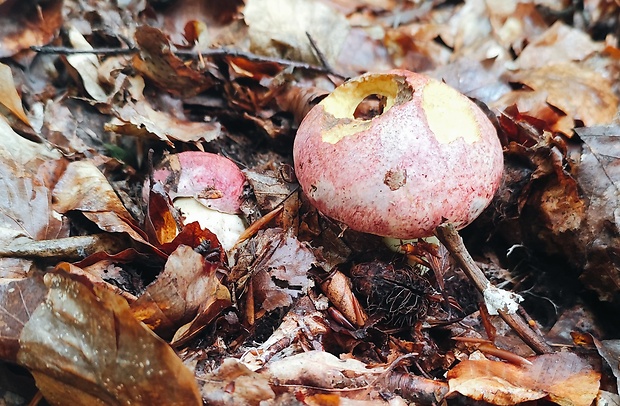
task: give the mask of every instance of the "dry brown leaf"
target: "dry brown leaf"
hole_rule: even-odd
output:
[[[593,53],[602,51],[604,44],[594,42],[589,35],[579,29],[570,27],[564,24],[560,21],[558,21],[542,34],[527,45],[515,62],[517,68],[525,70],[540,68],[549,65],[573,61],[581,61]]]
[[[82,212],[84,216],[95,223],[102,230],[110,232],[125,232],[136,241],[147,244],[144,233],[140,230],[135,222],[120,200],[112,187],[103,174],[90,160],[71,162],[53,190],[54,209],[63,214],[73,210]]]
[[[589,406],[597,395],[599,388],[600,374],[592,370],[590,366],[575,354],[566,352],[542,355],[528,359],[533,364],[518,366],[502,362],[484,359],[476,360],[465,360],[448,372],[449,387],[451,393],[457,392],[476,400],[481,400],[497,405],[512,405],[524,402],[545,398],[562,405]]]
[[[275,393],[271,388],[268,378],[261,374],[252,371],[235,358],[226,358],[215,371],[201,378],[203,385],[201,389],[202,393],[207,404],[220,405],[245,405],[258,406],[263,401],[275,398]]]
[[[22,330],[19,343],[18,363],[28,369],[34,376],[38,387],[48,402],[54,405],[87,404],[95,405],[132,403],[170,405],[203,405],[193,373],[188,370],[172,349],[167,344],[134,318],[125,300],[107,290],[88,286],[65,274],[45,274],[44,281],[49,290],[44,302],[36,308]]]
[[[211,87],[215,83],[208,73],[198,71],[184,64],[182,60],[173,54],[169,42],[164,33],[155,28],[147,26],[139,26],[136,31],[135,37],[142,53],[133,59],[134,67],[146,77],[162,89],[174,95],[184,97],[191,97]]]
[[[31,126],[30,122],[23,109],[21,98],[17,92],[10,67],[0,62],[0,103],[12,113],[26,124]]]
[[[218,289],[220,284],[217,278],[216,271],[220,263],[206,260],[203,256],[188,246],[180,245],[168,258],[164,270],[153,283],[147,286],[146,291],[130,306],[135,317],[146,324],[162,336],[171,336],[175,329],[195,318],[199,310]],[[219,260],[219,253],[214,259]]]
[[[547,65],[537,69],[520,71],[512,75],[510,81],[521,83],[533,90],[517,90],[507,94],[493,105],[502,109],[515,103],[519,106],[519,111],[544,120],[548,122],[552,130],[560,131],[568,135],[572,135],[573,121],[580,121],[587,126],[610,123],[616,113],[618,106],[618,99],[613,92],[609,82],[597,73],[574,63],[566,62]],[[542,116],[538,112],[547,108],[546,103],[558,109],[568,117],[568,122],[559,121],[555,123]],[[529,105],[520,105],[524,99],[533,97],[536,99]]]
[[[616,126],[585,128],[577,131],[584,143],[576,168],[576,179],[584,195],[586,220],[577,237],[585,253],[585,272],[579,277],[585,285],[596,291],[602,300],[616,300],[618,290],[620,286],[620,262],[618,255],[619,234],[620,226],[618,219],[618,208],[620,204],[618,200],[620,184],[620,153],[619,147],[620,128]]]
[[[42,161],[50,159],[57,159],[61,157],[60,153],[46,144],[36,143],[21,136],[14,131],[4,117],[0,115],[0,134],[1,138],[0,145],[0,157],[5,160],[9,160],[33,172],[35,171]]]
[[[105,102],[109,99],[105,91],[101,86],[98,79],[99,60],[95,54],[84,53],[82,54],[75,54],[66,56],[67,61],[78,73],[82,81],[84,88],[90,97],[99,102]],[[92,50],[93,48],[75,27],[69,27],[68,32],[69,41],[76,50]]]
[[[218,122],[194,122],[168,112],[154,109],[142,93],[144,86],[144,81],[140,76],[126,79],[125,86],[132,95],[132,99],[121,106],[112,106],[112,112],[115,116],[104,128],[108,131],[129,135],[154,137],[173,145],[173,141],[187,142],[212,141],[221,136],[222,128]]]
[[[51,0],[43,3],[33,2],[17,2],[19,6],[15,5],[14,2],[9,2],[0,9],[0,58],[4,58],[12,56],[23,50],[36,45],[44,45],[50,42],[57,34],[63,22],[63,16],[62,12],[63,4],[63,0]]]
[[[315,262],[315,258],[311,251],[294,237],[290,236],[280,229],[272,228],[259,232],[256,237],[259,247],[256,254],[256,260],[252,265],[252,272],[255,272],[252,281],[256,307],[269,311],[281,307],[290,306],[294,300],[305,292],[314,284],[308,277],[307,273]]]
[[[368,318],[363,308],[352,291],[350,279],[340,271],[335,271],[326,280],[321,283],[321,289],[331,302],[346,318],[350,322],[354,325],[360,327],[364,325]]]
[[[248,33],[251,50],[259,54],[313,63],[320,62],[308,38],[308,34],[331,65],[335,62],[349,29],[349,25],[345,17],[322,2],[314,0],[290,0],[286,2],[275,0],[248,0],[243,13],[246,24],[250,27]]]
[[[17,355],[19,348],[19,340],[22,330],[30,318],[35,309],[43,302],[48,289],[44,284],[41,273],[33,272],[27,277],[19,279],[0,279],[0,328],[3,332],[0,336],[0,359],[14,363],[17,359]]]

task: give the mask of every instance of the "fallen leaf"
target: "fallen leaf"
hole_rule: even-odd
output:
[[[146,77],[162,89],[174,95],[182,97],[191,97],[213,86],[214,82],[210,74],[196,70],[184,64],[182,60],[173,54],[170,44],[164,33],[153,27],[144,25],[137,28],[135,35],[141,54],[133,59],[134,67]]]
[[[35,378],[37,386],[48,402],[54,405],[83,404],[97,405],[130,403],[180,405],[202,405],[201,399],[194,376],[167,344],[134,318],[125,300],[109,291],[96,287],[90,287],[63,273],[54,274],[50,273],[43,278],[49,290],[44,302],[36,308],[23,328],[19,341],[20,349],[17,355],[18,363],[29,370]]]
[[[272,311],[280,307],[290,306],[294,300],[308,290],[314,284],[307,274],[315,262],[315,258],[311,251],[294,237],[277,228],[271,228],[266,230],[259,231],[255,238],[255,256],[247,271],[252,275],[253,292],[257,308],[267,311]],[[233,272],[242,270],[244,263],[236,263]]]
[[[171,336],[176,329],[195,318],[199,309],[217,289],[220,283],[217,279],[216,271],[219,266],[219,253],[215,256],[216,262],[209,261],[190,247],[181,244],[169,257],[163,271],[154,282],[147,286],[136,302],[132,303],[131,308],[135,317],[149,326],[161,336]]]
[[[222,132],[221,124],[214,122],[193,122],[176,117],[164,111],[155,110],[146,100],[142,99],[135,102],[128,102],[121,107],[114,107],[113,111],[116,117],[104,126],[106,130],[122,134],[137,136],[146,136],[159,139],[173,146],[173,141],[192,142],[209,142],[218,138]]]
[[[581,281],[591,289],[595,290],[602,300],[615,300],[620,284],[620,263],[618,252],[620,221],[618,209],[620,203],[618,200],[620,184],[620,150],[618,150],[618,142],[620,135],[620,128],[612,126],[589,129],[581,129],[577,131],[584,143],[575,168],[577,182],[584,196],[585,210],[585,225],[579,229],[578,238],[585,252],[584,272],[580,277]]]
[[[541,117],[535,112],[545,108],[547,103],[559,110],[569,118],[567,122],[560,121],[560,116],[557,124],[550,122],[551,129],[571,135],[574,121],[579,121],[588,126],[610,123],[616,113],[618,106],[618,99],[613,92],[609,82],[596,72],[571,62],[550,64],[535,69],[519,71],[509,76],[511,81],[521,83],[533,90],[516,90],[506,95],[492,105],[501,109],[514,104],[519,107],[519,111],[544,120],[546,117]],[[529,106],[519,106],[525,97],[536,97],[535,101]]]
[[[10,57],[32,46],[39,45],[44,45],[50,42],[58,33],[63,22],[63,0],[52,0],[40,4],[36,2],[21,3],[17,2],[20,6],[16,6],[12,1],[7,2],[2,8],[0,12],[0,58]]]
[[[27,116],[23,109],[21,98],[17,92],[10,67],[0,62],[0,103],[12,113],[30,127],[31,125]]]
[[[330,64],[334,63],[348,32],[349,26],[347,21],[342,14],[336,12],[327,5],[321,2],[313,0],[290,0],[285,3],[275,0],[247,0],[243,14],[246,23],[249,27],[250,50],[259,54],[313,63],[320,63],[308,37],[309,35]]]
[[[145,238],[144,232],[139,228],[135,221],[123,205],[112,187],[103,174],[90,160],[71,162],[53,190],[54,209],[60,213],[66,213],[70,211],[79,211],[101,229],[110,232],[125,232],[136,241],[149,245]]]
[[[589,406],[597,395],[599,388],[600,374],[596,372],[584,361],[575,354],[566,352],[557,353],[542,355],[528,359],[533,365],[516,365],[484,359],[463,361],[448,372],[448,380],[451,393],[457,392],[476,400],[481,400],[496,405],[511,405],[546,398],[558,404],[581,406]]]
[[[216,370],[200,378],[203,383],[201,390],[207,404],[240,404],[258,406],[261,402],[276,398],[276,395],[270,385],[268,377],[250,370],[242,363],[234,358],[225,358]]]
[[[20,347],[19,343],[19,339],[23,329],[30,319],[33,312],[43,301],[47,293],[48,288],[44,285],[43,280],[42,273],[38,272],[32,272],[29,276],[17,279],[2,277],[0,281],[0,327],[2,330],[0,337],[0,359],[14,363],[17,361],[17,355]]]
[[[594,42],[589,35],[579,29],[567,26],[560,21],[558,21],[542,34],[529,43],[523,50],[515,61],[517,69],[535,69],[554,64],[573,61],[580,61],[592,54],[602,51],[604,44]]]
[[[90,97],[99,102],[107,102],[108,96],[104,89],[100,85],[98,77],[98,71],[100,66],[98,58],[95,54],[86,53],[66,55],[67,62],[79,73],[84,88]],[[92,50],[93,48],[75,27],[69,27],[68,32],[69,40],[74,48],[78,50]]]

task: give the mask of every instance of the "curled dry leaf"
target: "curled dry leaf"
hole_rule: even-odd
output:
[[[90,161],[84,160],[70,163],[56,185],[53,191],[54,209],[63,214],[73,210],[78,211],[104,231],[113,232],[125,232],[134,240],[148,245],[143,232],[137,225],[118,197],[114,190],[100,170]]]
[[[191,142],[203,141],[208,142],[213,141],[221,135],[221,125],[217,122],[193,122],[186,119],[179,114],[175,116],[169,112],[155,109],[142,93],[145,84],[141,77],[134,77],[127,80],[128,85],[135,101],[129,101],[121,106],[112,106],[112,112],[116,117],[104,126],[107,131],[111,131],[121,134],[143,137],[153,137],[172,145],[174,141]]]
[[[26,124],[30,126],[31,125],[27,116],[23,109],[21,98],[17,92],[10,67],[4,64],[0,63],[0,103],[12,113]]]
[[[9,1],[0,4],[0,58],[10,57],[32,46],[47,44],[57,35],[63,22],[63,0],[52,0],[40,3],[38,2],[25,2],[25,3]],[[20,6],[15,6],[16,2]]]
[[[465,360],[448,372],[449,385],[451,393],[457,392],[476,400],[480,400],[497,405],[511,405],[546,398],[558,404],[569,404],[577,406],[589,406],[597,395],[599,388],[600,374],[596,372],[584,361],[575,354],[561,352],[529,358],[531,365],[516,365],[484,359],[476,360]]]
[[[49,291],[43,303],[37,307],[22,330],[19,342],[18,363],[32,373],[39,389],[48,402],[54,405],[77,404],[127,404],[137,402],[144,404],[189,405],[201,405],[202,401],[192,372],[186,368],[176,354],[167,344],[134,318],[125,300],[96,286],[92,288],[65,274],[47,274],[44,279]]]
[[[77,72],[82,80],[84,88],[90,97],[99,102],[105,102],[109,98],[105,91],[101,86],[98,79],[99,60],[95,54],[84,53],[82,54],[75,54],[66,56],[67,61]],[[68,33],[69,40],[76,50],[92,50],[93,48],[75,27],[69,27]]]
[[[19,347],[19,339],[24,327],[28,322],[35,309],[43,302],[48,289],[44,284],[42,274],[38,273],[33,273],[28,277],[19,279],[5,278],[0,279],[0,327],[2,330],[0,337],[0,360],[16,363]]]
[[[321,2],[310,0],[291,0],[284,3],[277,0],[252,0],[247,2],[243,13],[245,21],[249,28],[250,49],[258,54],[280,57],[312,63],[320,62],[317,58],[308,36],[310,36],[330,64],[335,62],[349,29],[349,24],[343,15],[335,12],[332,8]]]
[[[195,318],[199,309],[205,312],[209,312],[215,316],[225,307],[230,305],[230,294],[218,295],[218,291],[228,291],[219,282],[216,272],[220,262],[210,262],[190,247],[181,244],[168,258],[164,270],[153,283],[147,286],[146,291],[130,306],[135,317],[146,324],[162,336],[171,336],[175,329]],[[211,309],[201,309],[208,302],[212,302],[211,305],[217,308],[215,312]],[[218,300],[212,301],[214,295],[219,296]],[[219,253],[215,259],[219,260]],[[212,320],[204,320],[208,322]]]
[[[250,370],[242,363],[234,358],[226,358],[215,371],[201,378],[204,383],[201,389],[205,401],[210,405],[231,405],[242,404],[246,405],[257,406],[263,401],[274,399],[276,395],[270,386],[268,377]]]
[[[386,372],[384,368],[369,369],[363,362],[353,359],[340,359],[329,353],[321,351],[309,351],[284,358],[270,363],[265,369],[265,373],[273,380],[281,384],[290,384],[305,385],[322,388],[352,388],[365,386],[373,380],[372,375]]]
[[[210,75],[196,70],[188,66],[172,52],[171,46],[165,34],[156,28],[143,25],[136,29],[135,38],[140,49],[140,55],[133,58],[134,67],[155,84],[164,90],[176,96],[187,97],[194,96],[211,87],[215,83]]]
[[[363,308],[352,291],[351,286],[351,282],[349,278],[341,272],[336,270],[324,281],[320,285],[323,292],[329,299],[332,304],[353,324],[359,327],[363,326],[368,318]]]
[[[608,80],[596,72],[571,62],[561,62],[540,67],[535,69],[519,71],[511,75],[510,81],[521,83],[533,90],[516,90],[505,95],[492,105],[501,108],[516,104],[519,111],[547,121],[551,130],[559,131],[571,136],[575,121],[579,121],[588,126],[610,123],[616,113],[618,106],[618,98],[614,93]],[[548,105],[561,111],[566,117],[560,116]],[[579,95],[578,99],[573,95]]]

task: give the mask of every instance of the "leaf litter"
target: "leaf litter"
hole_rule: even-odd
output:
[[[118,404],[128,402],[156,404],[392,404],[483,401],[495,405],[540,402],[581,405],[618,399],[617,351],[620,268],[618,261],[617,168],[619,46],[617,2],[514,1],[400,2],[298,0],[284,6],[272,1],[129,1],[122,4],[67,0],[34,4],[9,1],[0,4],[2,65],[0,198],[0,353],[8,383],[0,392],[19,396],[37,390],[49,404]],[[478,100],[495,124],[505,152],[505,179],[491,206],[462,235],[476,262],[493,284],[525,298],[519,311],[552,347],[548,354],[537,354],[499,317],[489,314],[479,294],[445,250],[402,241],[391,251],[379,238],[350,231],[312,209],[297,186],[292,167],[291,147],[297,125],[311,106],[349,76],[392,67],[428,73]],[[244,228],[229,242],[216,229],[215,219],[195,222],[190,212],[208,207],[235,213]],[[202,160],[184,160],[189,155],[225,157],[226,165],[212,161],[209,179],[182,178],[180,167],[201,171]],[[240,179],[231,208],[224,197],[221,174]],[[193,199],[194,206],[175,207],[177,199]]]

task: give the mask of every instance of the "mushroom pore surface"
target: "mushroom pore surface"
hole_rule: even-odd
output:
[[[385,73],[369,73],[344,83],[311,110],[303,120],[298,130],[293,149],[296,175],[305,194],[318,210],[358,231],[403,239],[425,237],[433,234],[435,228],[446,220],[461,228],[472,222],[489,204],[501,180],[503,165],[502,149],[493,125],[481,110],[466,97],[447,85],[426,76],[402,70],[395,70]],[[357,118],[355,112],[362,101],[369,96],[378,96],[382,101],[382,112],[368,119]]]

